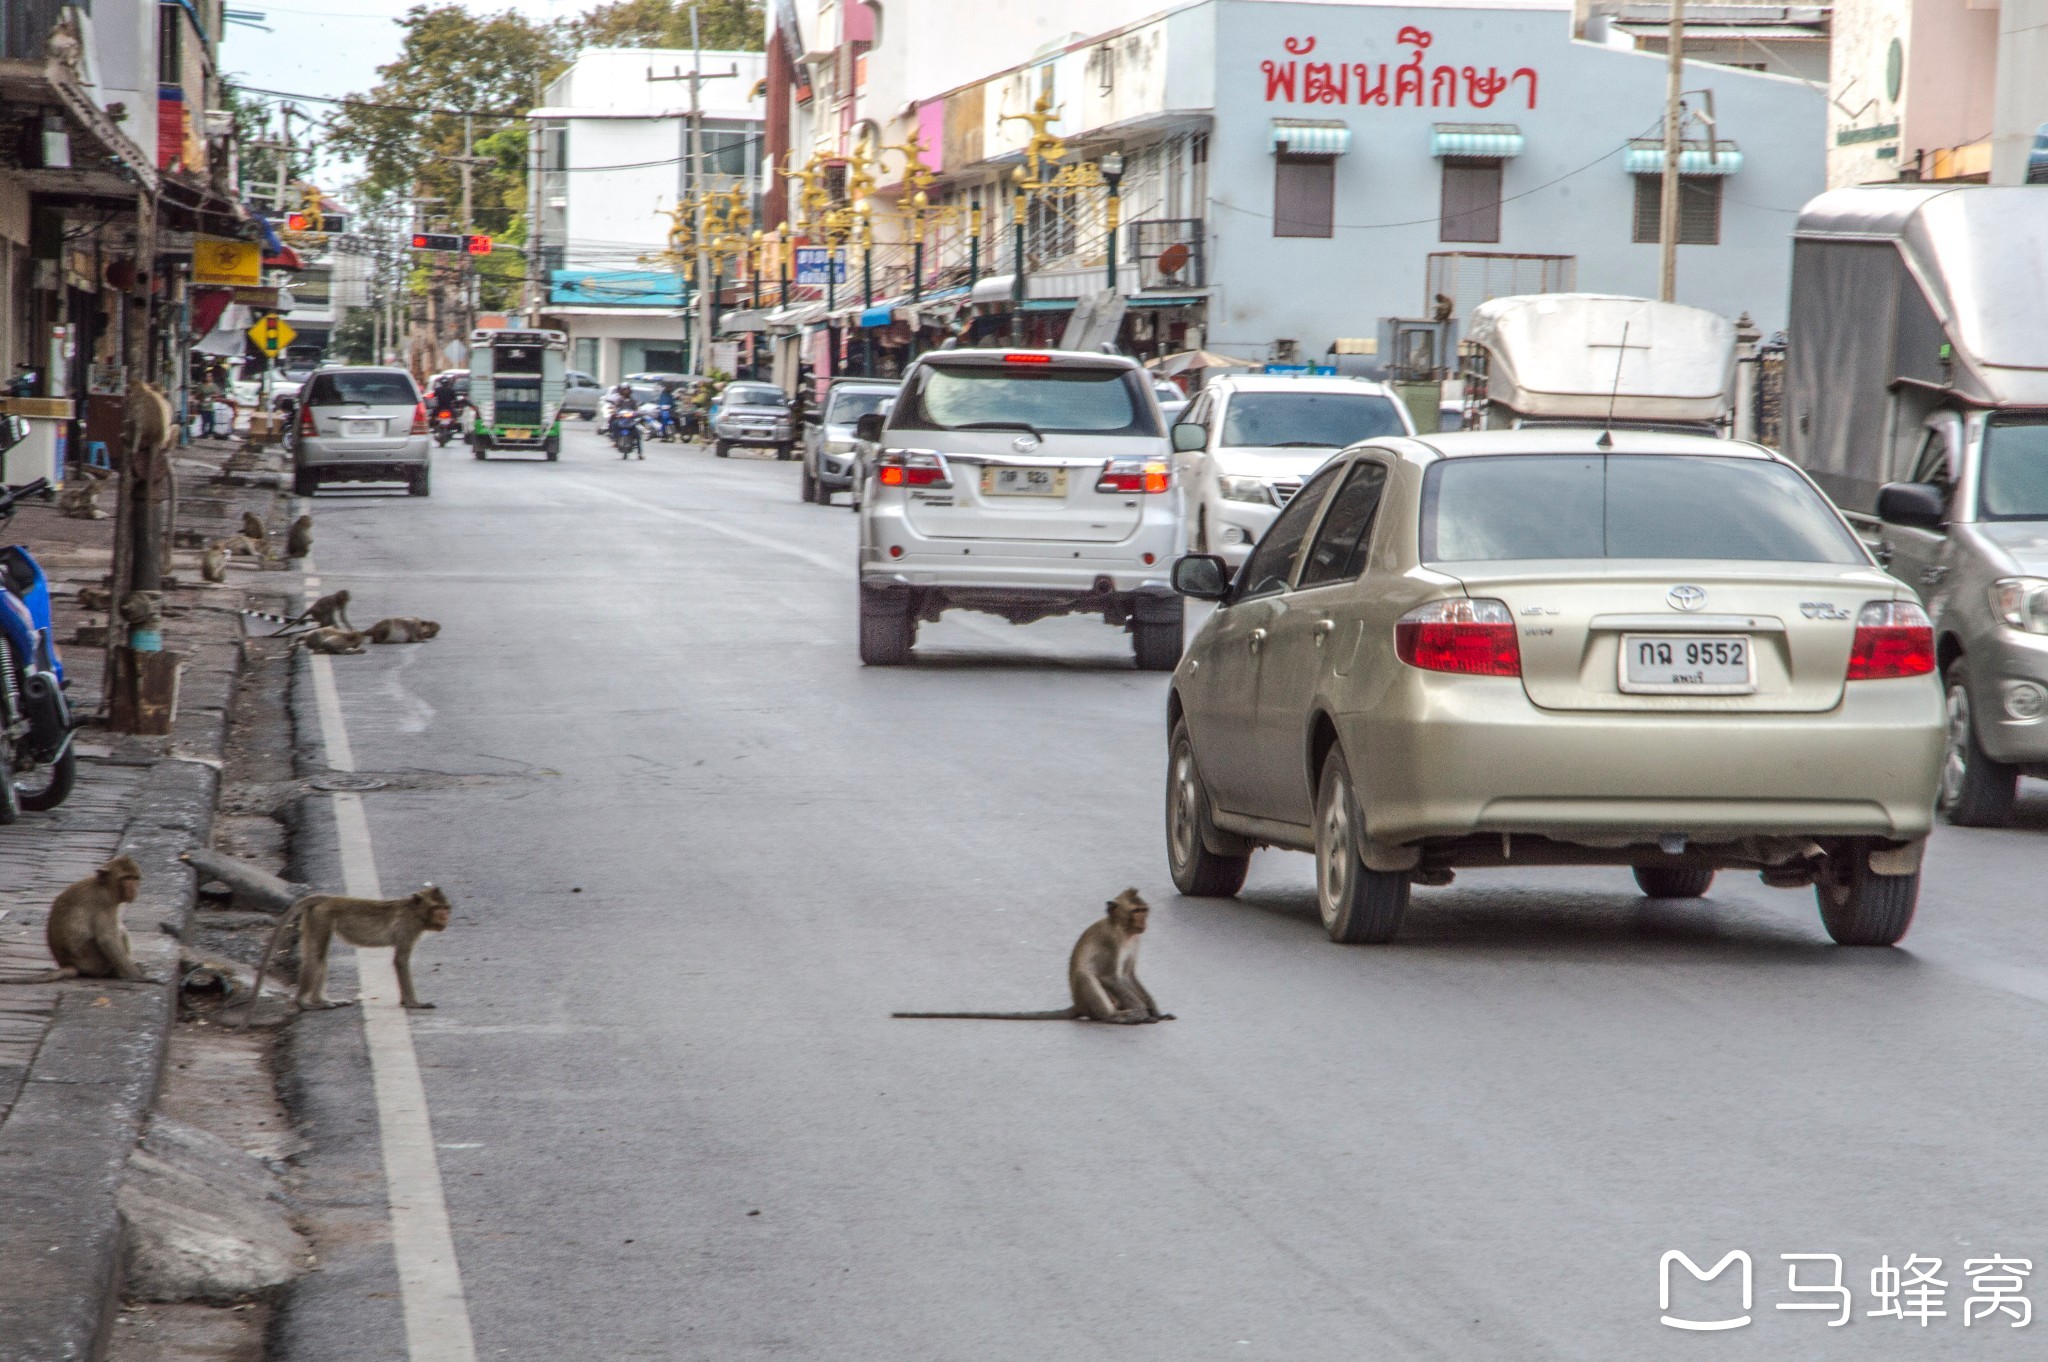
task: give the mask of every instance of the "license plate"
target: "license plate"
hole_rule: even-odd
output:
[[[990,466],[982,470],[981,490],[984,495],[1065,498],[1067,490],[1067,469]]]
[[[356,437],[369,437],[380,436],[383,432],[383,420],[345,420],[343,424],[345,436]]]
[[[1623,634],[1621,641],[1621,691],[1639,693],[1745,694],[1755,691],[1752,639],[1743,635]]]
[[[512,441],[522,441],[532,439],[533,431],[527,428],[506,428],[502,434],[502,438]]]

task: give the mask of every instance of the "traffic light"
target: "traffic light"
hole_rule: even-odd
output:
[[[308,229],[308,216],[302,212],[291,212],[286,215],[286,229],[293,232],[302,232]]]
[[[493,248],[492,239],[486,235],[470,235],[463,238],[467,253],[471,255],[487,255],[491,253]]]
[[[414,233],[411,238],[412,248],[416,250],[459,252],[465,250],[465,237],[455,234],[433,233]]]

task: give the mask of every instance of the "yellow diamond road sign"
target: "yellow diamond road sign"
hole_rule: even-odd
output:
[[[271,315],[263,318],[248,330],[248,334],[259,349],[267,355],[275,356],[295,338],[296,332],[282,317]]]

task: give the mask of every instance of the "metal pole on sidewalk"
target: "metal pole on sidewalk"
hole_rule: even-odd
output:
[[[1684,0],[1671,0],[1667,41],[1669,62],[1663,136],[1663,164],[1660,191],[1660,298],[1667,302],[1675,302],[1677,255],[1680,233],[1681,100],[1683,83]]]

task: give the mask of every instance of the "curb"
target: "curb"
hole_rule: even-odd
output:
[[[156,1097],[175,1008],[177,953],[172,947],[167,981],[67,987],[17,1100],[0,1133],[0,1271],[0,1362],[90,1362],[101,1357],[120,1298],[125,1256],[124,1229],[114,1199]],[[166,956],[154,945],[185,935],[196,904],[196,877],[177,855],[210,839],[220,776],[204,762],[166,758],[154,763],[122,835],[120,850],[136,859],[144,873],[144,893],[123,914],[146,969],[159,974]],[[224,703],[231,706],[238,684],[231,669]],[[224,722],[205,735],[211,746],[224,734]]]

